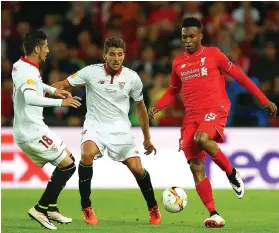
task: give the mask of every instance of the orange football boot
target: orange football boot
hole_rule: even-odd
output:
[[[157,205],[153,207],[154,208],[149,209],[149,220],[150,224],[154,224],[156,225],[161,223],[161,218],[162,220],[161,214]]]
[[[98,224],[98,219],[94,212],[94,211],[91,206],[89,207],[88,207],[84,209],[82,209],[84,217],[84,221],[88,224],[94,224],[94,225]]]

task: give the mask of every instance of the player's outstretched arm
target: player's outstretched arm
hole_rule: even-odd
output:
[[[66,90],[70,88],[71,86],[68,80],[69,79],[65,79],[65,80],[53,83],[51,86],[52,87],[57,89],[58,90]]]
[[[144,154],[148,155],[152,153],[154,151],[155,155],[156,154],[156,150],[152,143],[151,142],[150,132],[149,125],[149,120],[146,108],[143,100],[139,101],[136,101],[136,110],[140,125],[141,128],[144,136],[144,142],[143,144],[146,151]]]
[[[176,74],[175,67],[175,60],[172,66],[172,70],[171,75],[170,84],[167,90],[161,98],[157,103],[157,104],[149,109],[149,114],[151,119],[153,119],[155,118],[155,114],[163,109],[173,102],[176,99],[180,92],[182,84],[181,81],[180,77]]]
[[[71,93],[65,90],[62,90],[55,88],[43,83],[43,88],[44,92],[45,92],[51,95],[56,97],[61,98],[63,99],[72,97]]]
[[[79,102],[81,99],[81,98],[74,96],[76,97],[72,97],[65,99],[55,99],[43,97],[39,96],[35,90],[31,89],[25,89],[23,93],[24,94],[24,98],[27,105],[42,107],[56,107],[54,106],[61,107],[72,107],[77,108],[82,104]]]
[[[268,100],[268,99],[260,89],[255,85],[251,79],[247,76],[235,65],[231,62],[229,60],[225,55],[218,50],[216,55],[217,63],[220,69],[231,76],[238,82],[250,93],[257,98],[260,102],[270,114],[271,115],[275,117],[277,113],[277,108],[275,104]]]

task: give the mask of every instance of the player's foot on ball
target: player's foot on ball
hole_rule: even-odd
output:
[[[35,220],[45,228],[49,229],[50,230],[55,230],[57,229],[51,222],[48,217],[47,212],[43,213],[38,211],[33,207],[28,211],[28,214],[31,218]]]
[[[239,172],[234,167],[232,173],[233,174],[227,175],[227,176],[236,195],[239,199],[243,198],[245,191],[244,183],[241,177]]]
[[[205,226],[208,228],[221,228],[225,226],[225,221],[222,217],[217,214],[214,215],[213,215],[209,218],[207,218],[204,222]]]
[[[156,225],[161,223],[161,218],[162,220],[161,214],[159,210],[159,208],[157,205],[153,207],[154,208],[149,209],[149,220],[150,224],[154,224]]]
[[[59,209],[56,206],[56,208],[51,210],[47,212],[48,214],[49,219],[57,222],[61,224],[67,224],[72,222],[72,219],[64,216],[60,213]]]
[[[98,224],[98,219],[94,212],[94,211],[91,206],[89,207],[88,207],[84,209],[82,209],[84,217],[84,221],[88,224],[92,224],[94,225]]]

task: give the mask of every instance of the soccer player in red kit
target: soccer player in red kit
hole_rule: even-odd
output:
[[[155,106],[149,109],[150,118],[154,119],[155,114],[171,104],[182,90],[183,100],[186,111],[186,115],[181,129],[180,150],[183,150],[190,166],[196,186],[196,190],[201,200],[210,213],[210,217],[206,219],[204,223],[206,227],[213,228],[217,228],[225,226],[225,220],[220,216],[216,210],[211,184],[205,173],[204,164],[206,153],[210,155],[212,159],[226,174],[238,198],[244,197],[244,184],[238,171],[233,167],[228,159],[219,148],[216,142],[223,142],[224,136],[224,129],[230,109],[230,102],[226,93],[224,75],[228,74],[236,80],[261,102],[271,115],[276,116],[277,108],[275,104],[269,101],[266,97],[248,77],[241,71],[216,47],[207,47],[201,46],[201,41],[203,36],[201,32],[201,24],[199,20],[191,17],[183,20],[182,35],[182,40],[186,51],[178,55],[173,62],[171,77],[169,88]]]

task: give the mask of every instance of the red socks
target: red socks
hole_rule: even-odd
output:
[[[230,175],[232,173],[232,169],[233,169],[231,164],[229,160],[223,153],[221,150],[222,149],[219,149],[216,155],[211,157],[214,162],[225,172],[226,172],[227,175]]]
[[[200,182],[201,183],[196,184],[196,190],[202,201],[204,205],[205,205],[209,212],[210,213],[214,211],[216,211],[214,200],[213,196],[212,189],[209,179],[206,177],[205,179]]]

